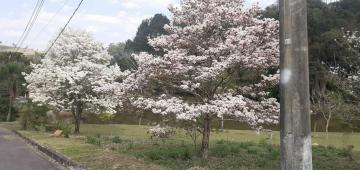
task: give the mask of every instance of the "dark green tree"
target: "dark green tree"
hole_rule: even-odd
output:
[[[22,73],[26,71],[26,68],[29,64],[29,62],[25,56],[20,53],[9,53],[5,52],[7,53],[0,53],[0,90],[2,93],[3,98],[4,96],[8,97],[8,109],[6,119],[6,121],[10,121],[13,120],[14,116],[13,114],[14,110],[13,108],[15,99],[19,94],[23,94],[25,93],[25,89],[22,85],[25,81],[23,76]]]
[[[136,63],[132,56],[130,51],[125,50],[125,43],[121,43],[121,42],[116,44],[112,43],[110,44],[108,49],[108,53],[113,56],[113,63],[117,63],[121,69],[122,71],[132,69],[136,69]]]
[[[360,30],[360,0],[342,0],[329,4],[325,3],[321,0],[308,0],[308,25],[309,47],[310,86],[311,95],[314,99],[321,94],[338,93],[336,94],[344,97],[340,98],[346,102],[343,104],[347,106],[352,105],[356,106],[348,101],[354,101],[347,92],[337,80],[331,79],[329,77],[329,72],[331,67],[339,66],[347,71],[351,71],[355,67],[360,67],[360,57],[352,52],[348,47],[347,41],[344,37],[346,31]],[[271,5],[264,10],[263,13],[264,17],[269,17],[279,19],[279,11],[277,5]]]
[[[155,51],[148,43],[148,39],[149,37],[153,38],[166,33],[166,32],[163,27],[165,25],[170,23],[169,19],[164,15],[160,14],[155,14],[154,17],[147,19],[143,20],[139,27],[138,28],[135,38],[132,40],[128,40],[126,43],[125,48],[127,51],[136,52],[134,53],[143,52],[147,52],[153,54],[159,54],[159,52]]]

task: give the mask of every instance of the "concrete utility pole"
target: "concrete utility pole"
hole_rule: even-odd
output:
[[[311,130],[310,123],[310,108],[309,79],[308,56],[308,44],[307,21],[307,5],[306,0],[280,0],[280,28],[281,74],[281,83],[280,87],[281,99],[281,114],[280,118],[281,132],[281,170],[312,170]]]

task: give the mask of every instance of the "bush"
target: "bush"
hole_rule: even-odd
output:
[[[171,135],[175,133],[176,132],[169,127],[162,127],[159,125],[157,125],[157,126],[149,128],[148,132],[151,136],[149,137],[152,139],[166,139],[170,137]]]
[[[0,95],[0,122],[2,121],[6,121],[7,116],[9,108],[9,99],[6,97],[4,97]],[[13,110],[11,117],[11,121],[15,121],[16,118],[18,114],[18,111],[16,107],[12,107],[12,112]]]
[[[114,116],[113,114],[109,113],[102,113],[98,115],[98,119],[102,122],[100,123],[110,123]]]
[[[192,156],[190,147],[185,146],[181,146],[177,147],[156,147],[146,152],[145,153],[144,155],[153,161],[156,160],[165,160],[169,159],[178,160],[190,160]]]
[[[118,144],[123,142],[123,141],[119,136],[115,136],[111,139],[112,141],[112,143],[117,143]]]
[[[63,132],[63,134],[65,138],[69,138],[69,136],[71,133],[72,132],[72,128],[71,124],[65,122],[59,121],[58,123],[57,121],[55,128],[56,126],[56,130],[62,130]]]
[[[101,146],[101,139],[97,137],[90,136],[86,136],[85,143],[92,144],[97,146]]]
[[[349,161],[353,161],[354,159],[353,148],[354,150],[354,145],[347,145],[346,148],[344,148],[340,154],[342,156],[347,157]]]
[[[22,129],[26,130],[29,127],[35,130],[40,130],[40,127],[44,126],[48,121],[48,117],[46,113],[46,112],[50,109],[45,106],[40,106],[30,101],[29,101],[25,103],[18,103],[17,102],[16,107],[19,111],[19,113],[20,117],[19,122],[21,125]]]
[[[55,132],[53,131],[57,130],[57,126],[53,124],[47,124],[49,125],[45,125],[44,128],[45,132]]]

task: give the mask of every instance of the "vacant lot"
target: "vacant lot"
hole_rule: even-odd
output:
[[[267,139],[266,134],[256,135],[255,131],[226,130],[222,132],[213,131],[211,135],[211,157],[209,161],[202,161],[199,157],[199,147],[195,147],[188,136],[181,130],[176,130],[176,133],[170,139],[163,141],[151,140],[147,131],[148,127],[144,126],[128,125],[82,125],[81,135],[71,135],[70,138],[61,138],[50,137],[49,133],[32,131],[19,131],[22,133],[34,139],[40,143],[48,146],[79,162],[92,169],[186,169],[199,166],[208,169],[279,169],[279,133],[275,131],[273,139]],[[313,143],[320,146],[313,146],[313,153],[314,169],[360,169],[360,134],[352,133],[330,133],[327,140],[325,133],[313,133]],[[1,124],[1,126],[9,128],[18,128],[17,124]],[[346,149],[350,145],[354,145],[353,153]]]

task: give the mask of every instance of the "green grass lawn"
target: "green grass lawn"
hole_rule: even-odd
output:
[[[187,169],[191,167],[204,167],[207,169],[279,169],[279,132],[274,132],[273,140],[268,140],[265,134],[256,135],[254,131],[228,130],[221,132],[211,132],[211,140],[210,159],[206,162],[202,161],[199,156],[199,147],[195,149],[190,140],[182,130],[177,130],[174,136],[170,139],[166,141],[154,141],[149,139],[147,132],[148,126],[126,125],[92,125],[86,124],[81,126],[81,135],[71,135],[69,139],[52,137],[48,133],[32,131],[20,131],[20,132],[44,145],[48,146],[92,169]],[[360,169],[360,134],[356,133],[330,133],[327,139],[324,133],[313,133],[313,143],[319,144],[320,146],[313,147],[313,155],[314,169]],[[354,145],[354,155],[355,161],[349,161],[348,154],[344,149],[347,145]],[[11,128],[18,128],[17,124],[7,124],[1,123],[0,126]]]

